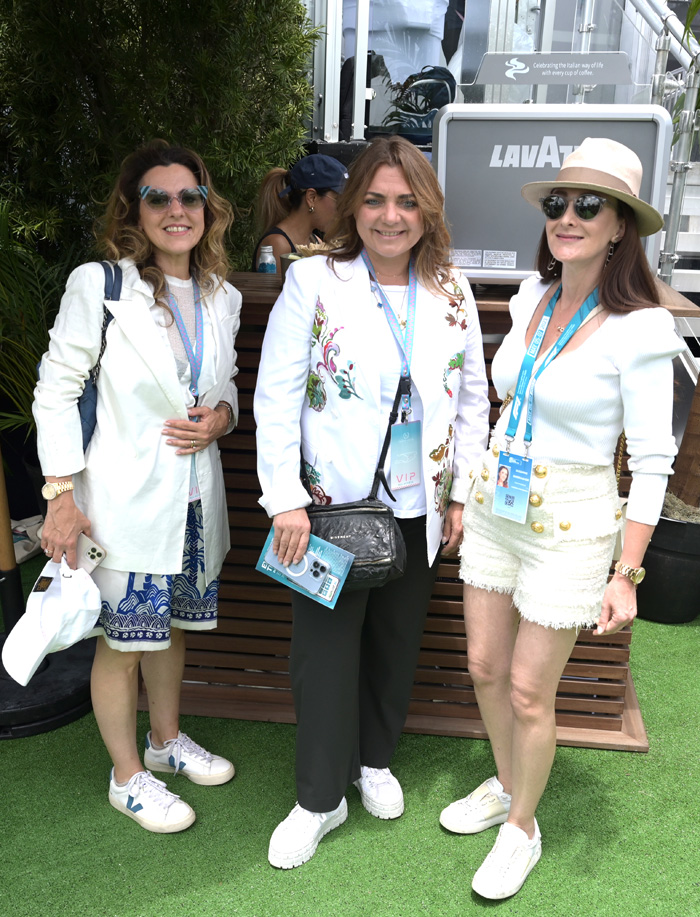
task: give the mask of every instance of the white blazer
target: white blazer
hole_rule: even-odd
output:
[[[307,505],[312,501],[300,481],[300,447],[312,470],[312,479],[334,504],[362,499],[369,493],[389,419],[381,409],[381,373],[389,360],[395,371],[396,353],[387,354],[378,344],[386,319],[370,289],[369,273],[360,257],[351,262],[336,262],[335,272],[325,257],[315,256],[294,262],[287,272],[284,287],[270,315],[263,346],[254,406],[257,425],[258,473],[262,489],[260,502],[270,516]],[[465,502],[469,471],[487,445],[489,408],[482,342],[477,310],[468,284],[457,271],[447,287],[448,296],[439,296],[418,285],[411,376],[423,403],[422,466],[427,512],[428,557],[432,563],[439,547],[444,514],[449,501]]]
[[[107,327],[106,344],[98,381],[97,426],[84,455],[77,401],[89,372],[99,356],[104,298],[104,272],[98,262],[83,264],[70,275],[47,351],[43,358],[33,408],[38,430],[38,453],[44,475],[73,476],[76,503],[91,521],[93,538],[107,550],[104,567],[123,571],[164,574],[181,572],[190,477],[191,456],[178,456],[161,433],[165,420],[188,417],[172,350],[150,312],[154,302],[152,292],[130,260],[122,259],[123,283],[120,301],[106,303],[114,318]],[[240,322],[241,294],[227,282],[202,299],[210,318],[215,342],[215,385],[200,395],[199,405],[214,408],[221,399],[233,406],[235,424],[238,414],[237,392],[233,379],[237,372],[234,342]],[[218,447],[215,442],[194,457],[202,501],[207,582],[217,576],[230,545],[226,499]]]

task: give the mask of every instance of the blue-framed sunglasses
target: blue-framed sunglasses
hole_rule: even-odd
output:
[[[205,206],[208,195],[208,187],[200,184],[195,188],[185,188],[176,194],[170,195],[167,191],[149,186],[142,186],[138,188],[141,201],[152,211],[158,213],[165,212],[170,206],[173,200],[177,200],[184,209],[190,211],[199,211]]]

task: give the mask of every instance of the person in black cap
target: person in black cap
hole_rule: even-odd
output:
[[[280,256],[284,254],[295,253],[297,246],[318,243],[335,214],[335,204],[348,176],[345,166],[337,160],[324,154],[312,154],[301,159],[289,170],[274,168],[268,172],[263,180],[259,195],[257,221],[262,235],[257,244],[253,255],[252,270],[256,272],[260,246],[272,245],[277,264],[277,271],[281,273]]]

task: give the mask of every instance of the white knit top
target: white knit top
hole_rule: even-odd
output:
[[[627,509],[628,519],[653,525],[658,521],[672,461],[677,451],[672,431],[673,359],[684,347],[675,329],[672,315],[663,307],[642,309],[626,314],[612,314],[576,349],[561,354],[544,370],[535,385],[532,443],[529,455],[536,461],[611,466],[619,434],[624,427],[633,481]],[[525,335],[533,313],[550,285],[535,276],[524,281],[509,304],[513,325],[492,362],[492,380],[501,400],[515,385],[525,351]],[[496,424],[495,437],[503,445],[511,411],[508,406]],[[526,411],[524,407],[512,450],[522,454]]]

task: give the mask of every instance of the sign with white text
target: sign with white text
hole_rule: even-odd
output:
[[[552,84],[567,85],[572,84],[615,85],[630,84],[632,80],[628,57],[625,52],[585,53],[581,52],[517,53],[487,53],[483,56],[475,82],[481,84]]]
[[[440,109],[433,125],[433,164],[445,196],[446,216],[451,229],[454,260],[473,282],[517,283],[533,272],[536,253],[545,222],[541,212],[523,200],[519,189],[527,182],[554,180],[566,156],[587,137],[608,137],[633,148],[642,162],[644,173],[640,196],[663,213],[673,124],[666,109],[650,105],[560,105],[452,104]],[[643,241],[652,268],[657,266],[661,240],[661,232]]]

